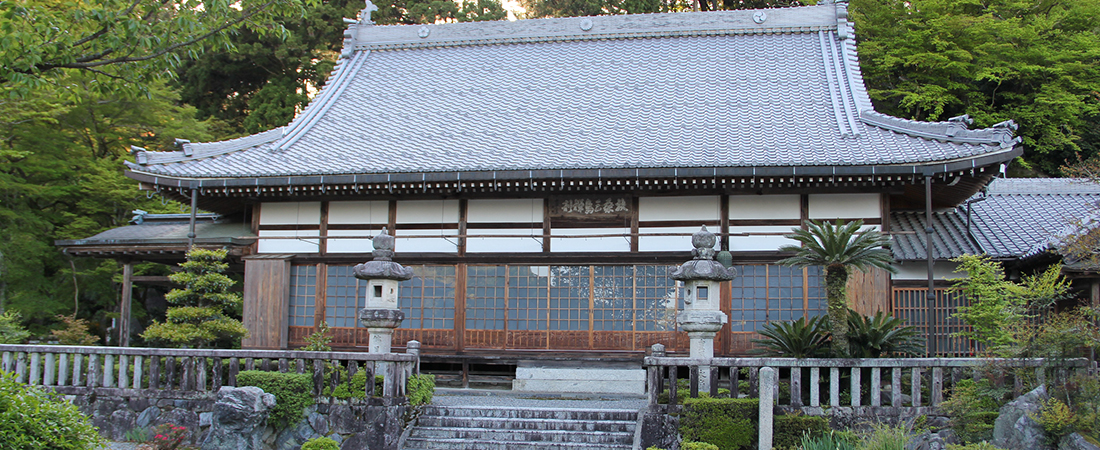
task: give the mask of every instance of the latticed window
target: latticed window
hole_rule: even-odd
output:
[[[314,326],[315,309],[317,266],[313,265],[292,266],[290,280],[291,288],[289,305],[289,326]]]
[[[415,275],[412,279],[401,282],[399,289],[399,307],[405,314],[405,320],[401,323],[401,328],[425,329],[453,329],[454,323],[456,286],[455,266],[410,266],[414,271]]]
[[[326,320],[329,326],[338,327],[356,327],[358,323],[358,311],[365,306],[366,283],[353,277],[353,266],[329,266],[327,270],[326,285]]]
[[[795,320],[804,316],[812,317],[824,314],[826,310],[825,296],[821,267],[795,268],[776,265],[740,265],[734,266],[737,276],[731,281],[731,330],[735,332],[760,330],[767,322]]]

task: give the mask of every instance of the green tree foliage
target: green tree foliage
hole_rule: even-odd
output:
[[[88,417],[80,413],[76,406],[60,397],[39,387],[31,386],[17,382],[15,373],[0,372],[0,447],[14,449],[90,450],[103,448],[105,444],[97,431],[91,424]]]
[[[1026,322],[1029,317],[1028,308],[1039,310],[1048,309],[1058,300],[1067,298],[1069,290],[1069,282],[1060,275],[1061,265],[1055,265],[1040,273],[1022,277],[1020,284],[1005,279],[1001,264],[984,255],[963,255],[951,260],[959,264],[956,271],[968,275],[954,282],[952,290],[961,294],[968,300],[968,306],[958,308],[958,312],[952,316],[963,320],[971,329],[957,334],[982,343],[992,350],[1010,356],[1019,349]]]
[[[85,319],[117,305],[120,290],[113,277],[120,271],[116,261],[69,257],[53,246],[56,239],[81,239],[126,223],[134,209],[156,212],[180,212],[179,206],[148,198],[122,171],[131,144],[158,150],[172,150],[174,137],[196,140],[214,139],[211,123],[195,120],[195,109],[180,104],[177,95],[158,82],[148,85],[149,96],[101,95],[94,88],[95,80],[77,75],[66,78],[67,92],[49,85],[34,90],[21,99],[0,94],[0,230],[0,307],[21,312],[32,332],[44,335],[57,314],[78,314]]]
[[[57,0],[13,0],[0,3],[0,79],[10,94],[23,95],[46,84],[65,85],[65,78],[75,71],[96,80],[91,88],[102,94],[121,89],[132,92],[148,81],[162,77],[179,65],[181,56],[195,56],[207,49],[233,47],[229,35],[242,27],[260,34],[281,35],[286,33],[279,20],[282,16],[301,15],[303,4],[301,0],[205,0],[193,1],[171,0],[148,2],[133,0],[95,0],[84,2]]]
[[[172,305],[167,312],[165,323],[155,322],[147,328],[142,337],[151,343],[178,347],[203,348],[219,340],[239,346],[239,340],[249,334],[240,321],[227,317],[224,310],[240,305],[241,299],[239,294],[228,292],[234,282],[223,273],[229,265],[223,262],[227,252],[223,250],[209,250],[194,248],[187,253],[187,261],[180,264],[183,271],[170,275],[170,280],[185,287],[171,290],[164,298]]]
[[[830,222],[808,221],[805,228],[794,228],[787,238],[797,241],[802,245],[787,245],[780,248],[781,252],[795,252],[795,256],[778,261],[779,264],[796,267],[823,266],[825,271],[829,326],[833,334],[830,344],[834,355],[848,355],[848,313],[847,284],[851,269],[866,271],[872,268],[880,268],[896,274],[896,270],[891,264],[894,258],[888,249],[889,239],[874,229],[862,230],[863,222],[858,220],[853,222],[839,221],[835,224]]]
[[[310,93],[323,86],[335,65],[336,59],[343,44],[344,18],[355,18],[364,7],[363,0],[326,0],[305,8],[304,14],[282,21],[286,34],[277,35],[246,29],[231,37],[232,51],[208,52],[184,63],[178,83],[183,100],[199,109],[200,118],[216,118],[230,125],[226,132],[235,135],[259,132],[288,124],[297,112],[310,101]],[[439,21],[456,21],[461,22],[504,19],[507,15],[498,0],[468,0],[460,4],[450,0],[411,0],[402,2],[387,3],[377,2],[380,9],[372,14],[373,21],[381,25],[398,24],[433,23]]]
[[[1067,0],[852,0],[851,16],[856,25],[862,71],[877,111],[918,120],[940,120],[967,113],[983,128],[1010,119],[1019,123],[1026,158],[1046,172],[1053,172],[1080,156],[1086,159],[1097,156],[1097,133],[1100,116],[1100,32],[1100,2]]]
[[[21,317],[19,313],[9,311],[0,314],[0,344],[17,344],[21,343],[31,335],[21,324]]]

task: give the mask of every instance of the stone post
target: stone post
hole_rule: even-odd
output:
[[[398,327],[404,318],[404,313],[398,309],[398,290],[400,281],[411,279],[414,275],[412,270],[392,261],[394,253],[394,238],[387,234],[387,230],[385,228],[373,239],[374,251],[373,249],[374,260],[355,266],[353,270],[355,278],[367,281],[367,290],[365,302],[366,307],[359,312],[359,319],[369,334],[368,353],[387,353],[391,351],[393,330]],[[377,371],[382,372],[384,367],[377,367]]]
[[[773,416],[774,410],[775,394],[777,387],[777,373],[776,369],[769,367],[764,367],[759,370],[760,383],[759,396],[759,409],[758,422],[759,426],[758,445],[758,450],[771,450],[773,443]]]
[[[683,282],[685,287],[685,308],[677,317],[677,321],[683,331],[687,332],[690,340],[690,357],[709,362],[699,366],[698,375],[698,385],[700,392],[710,392],[711,368],[709,361],[713,358],[714,338],[716,334],[728,320],[727,315],[720,310],[720,282],[731,280],[734,276],[733,271],[714,260],[716,237],[703,226],[692,238],[694,259],[683,264],[671,274],[671,278]]]

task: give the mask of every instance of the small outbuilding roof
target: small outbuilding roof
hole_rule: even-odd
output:
[[[864,87],[846,2],[783,9],[635,15],[427,25],[377,26],[362,20],[350,26],[338,67],[312,103],[288,126],[231,141],[183,144],[178,152],[137,152],[137,163],[128,163],[132,176],[146,182],[221,179],[226,186],[260,183],[240,179],[268,178],[281,185],[322,184],[337,177],[356,184],[362,175],[416,174],[415,180],[432,180],[432,174],[475,174],[495,180],[504,171],[512,178],[563,178],[561,171],[582,170],[637,178],[645,170],[709,169],[705,174],[751,176],[775,168],[818,168],[810,175],[861,174],[918,174],[921,167],[936,166],[935,173],[1000,163],[1018,154],[1011,121],[986,129],[970,130],[968,117],[933,123],[904,120],[875,112]]]
[[[994,258],[1022,258],[1036,255],[1050,248],[1060,233],[1064,233],[1073,221],[1091,218],[1100,203],[1100,185],[1086,180],[1059,178],[1033,178],[1029,179],[997,179],[989,184],[985,194],[979,194],[970,199],[971,226],[967,233],[967,209],[965,204],[950,210],[938,211],[933,214],[934,258],[945,259],[964,254],[984,253]],[[891,230],[893,234],[893,252],[897,260],[925,260],[925,216],[923,211],[896,211],[891,214]]]

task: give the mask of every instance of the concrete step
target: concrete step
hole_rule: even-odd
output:
[[[514,391],[533,392],[595,393],[631,394],[640,395],[645,393],[646,372],[637,364],[588,364],[584,365],[540,362],[536,364],[522,364],[517,366],[515,379],[512,386]]]
[[[616,432],[571,431],[567,430],[506,430],[482,428],[432,427],[418,426],[410,433],[410,438],[420,438],[434,440],[460,439],[469,440],[485,440],[505,442],[560,443],[581,443],[619,445],[630,445],[633,441],[633,432],[620,431]]]
[[[488,407],[484,406],[456,407],[427,406],[422,409],[421,416],[501,418],[565,420],[584,421],[598,420],[637,421],[637,411],[633,410],[574,409],[556,408],[522,408]]]
[[[614,432],[632,430],[636,424],[636,420],[571,420],[567,421],[548,419],[477,417],[437,416],[422,416],[418,419],[418,426],[431,427],[464,427],[498,429],[529,430],[548,430]]]
[[[586,449],[611,450],[627,450],[633,447],[629,444],[620,445],[604,444],[555,442],[521,442],[472,439],[418,439],[408,438],[405,443],[404,450],[465,450],[469,449],[488,450],[546,450],[553,449],[570,450],[575,449],[579,450]]]

